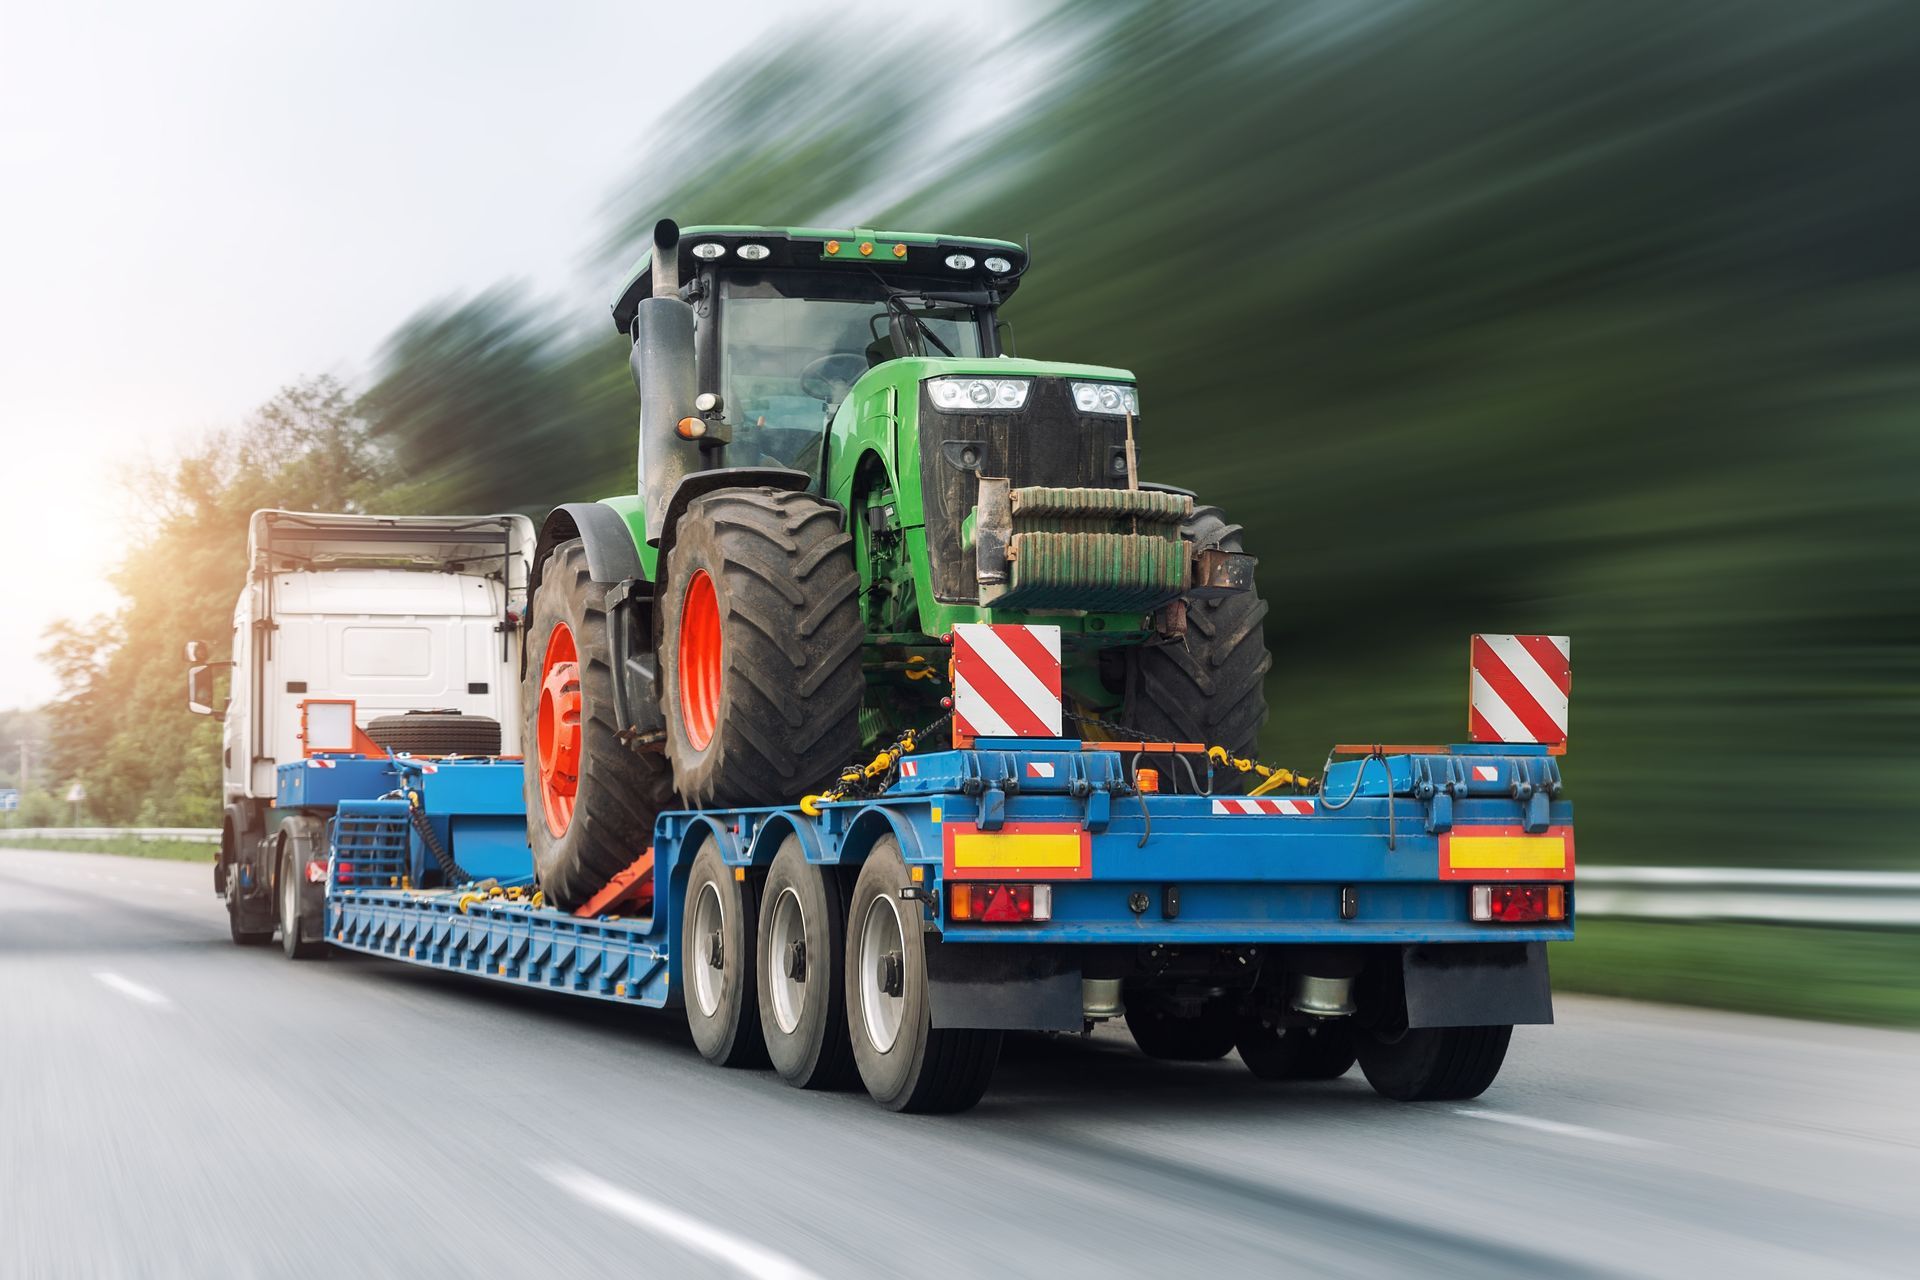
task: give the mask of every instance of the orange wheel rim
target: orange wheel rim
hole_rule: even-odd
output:
[[[570,827],[579,788],[581,735],[581,696],[577,647],[569,626],[556,622],[549,638],[543,665],[537,720],[537,751],[543,812],[548,828],[555,838],[564,836]]]
[[[698,570],[688,583],[681,613],[677,666],[681,720],[693,750],[704,750],[714,738],[719,710],[723,649],[721,626],[714,583],[706,570]]]

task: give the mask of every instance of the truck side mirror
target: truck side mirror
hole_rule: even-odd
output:
[[[215,714],[212,706],[214,682],[211,665],[200,663],[190,667],[188,673],[188,708],[193,714],[211,716]]]
[[[204,641],[195,640],[187,642],[185,646],[185,661],[191,664],[205,664],[208,659],[208,647]]]

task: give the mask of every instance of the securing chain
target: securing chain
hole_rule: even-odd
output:
[[[1314,786],[1315,778],[1283,767],[1269,765],[1248,757],[1238,756],[1221,745],[1206,745],[1206,754],[1209,761],[1243,774],[1253,774],[1263,779],[1248,795],[1260,796],[1284,786],[1292,786],[1297,791],[1308,791]],[[1068,710],[1065,716],[1083,727],[1094,727],[1123,739],[1151,744],[1168,742],[1123,725],[1096,717]]]
[[[881,750],[865,763],[855,763],[842,770],[834,786],[822,793],[803,796],[800,802],[801,811],[811,817],[819,816],[822,804],[875,794],[884,788],[872,785],[891,774],[902,757],[917,750],[921,738],[933,734],[951,719],[952,711],[947,711],[927,725],[903,731],[892,744]]]

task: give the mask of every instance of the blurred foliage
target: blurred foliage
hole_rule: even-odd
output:
[[[1555,989],[1807,1019],[1920,1028],[1920,933],[1769,924],[1677,923],[1590,919],[1581,921],[1575,942],[1550,944],[1550,962]]]
[[[1899,159],[1920,121],[1920,12],[1887,3],[1532,6],[1521,2],[1082,3],[962,58],[911,29],[884,46],[791,28],[715,72],[664,118],[609,205],[589,284],[563,313],[508,285],[425,311],[391,340],[364,412],[407,481],[395,500],[409,506],[525,510],[632,489],[635,403],[604,308],[655,219],[849,225],[1031,237],[1035,267],[1009,311],[1022,355],[1123,364],[1141,376],[1148,477],[1192,487],[1246,523],[1272,609],[1271,756],[1313,768],[1331,740],[1463,737],[1466,637],[1472,630],[1570,633],[1577,668],[1569,772],[1588,860],[1873,866],[1913,862],[1911,765],[1920,728],[1920,435],[1911,424],[1920,381],[1920,175]],[[176,615],[156,597],[126,622],[167,642],[141,713],[162,741],[179,722],[175,639],[208,630],[207,604]],[[190,558],[230,597],[246,505],[235,496]],[[122,581],[137,585],[185,553],[139,550]],[[139,782],[135,761],[98,765]]]
[[[394,490],[396,475],[345,386],[325,376],[288,387],[236,429],[214,433],[171,462],[143,464],[125,478],[145,513],[144,534],[128,551],[111,578],[125,605],[113,616],[60,623],[50,630],[44,657],[69,695],[49,708],[45,720],[57,790],[78,779],[88,793],[82,816],[105,825],[220,825],[220,725],[186,713],[184,646],[189,640],[206,640],[216,658],[228,655],[231,612],[246,578],[247,517],[262,506],[334,511],[363,510],[366,498]],[[64,805],[55,822],[70,819]]]

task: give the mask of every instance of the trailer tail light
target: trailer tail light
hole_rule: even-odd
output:
[[[1528,923],[1565,920],[1566,916],[1566,893],[1564,885],[1475,885],[1470,888],[1470,914],[1473,921],[1495,923]]]
[[[327,873],[327,865],[325,860],[308,860],[306,867],[306,878],[309,883],[321,883],[325,881]]]
[[[1012,923],[1051,920],[1051,886],[1047,884],[949,882],[949,917],[954,921],[985,923]]]

